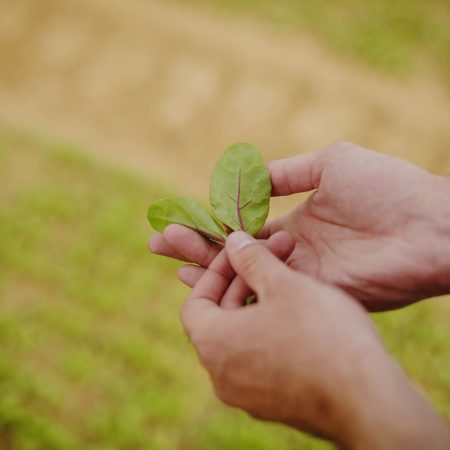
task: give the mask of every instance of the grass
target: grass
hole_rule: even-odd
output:
[[[294,31],[307,31],[316,36],[332,49],[340,53],[364,62],[372,66],[397,75],[404,75],[414,71],[425,60],[427,64],[432,63],[450,83],[450,6],[447,0],[436,0],[432,2],[424,0],[409,1],[405,0],[342,0],[336,3],[324,0],[279,0],[275,2],[271,0],[189,0],[189,3],[206,5],[232,14],[245,15],[268,22],[279,28]]]
[[[175,282],[175,263],[151,256],[145,248],[150,229],[145,220],[146,206],[154,199],[167,193],[167,189],[136,179],[132,175],[93,163],[78,150],[66,145],[0,129],[0,243],[0,448],[7,450],[67,450],[72,449],[113,450],[219,450],[328,449],[329,445],[280,426],[255,422],[242,413],[225,408],[214,399],[207,379],[181,329],[178,319],[178,307],[187,290]],[[428,302],[397,312],[377,316],[377,322],[388,346],[446,417],[450,418],[450,359],[449,303],[441,300]]]

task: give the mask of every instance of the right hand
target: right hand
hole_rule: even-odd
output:
[[[386,156],[343,142],[321,150],[269,163],[274,196],[286,195],[316,190],[309,198],[290,213],[267,224],[259,235],[266,239],[277,231],[286,230],[295,238],[296,246],[287,263],[293,269],[344,289],[372,311],[397,308],[423,298],[450,292],[450,263],[447,256],[450,252],[450,180],[432,175],[402,160]],[[174,225],[167,228],[163,235],[154,235],[149,245],[152,252],[194,262],[206,268],[220,249],[186,228]],[[190,286],[194,285],[204,271],[200,268],[191,267],[180,271],[180,278]]]
[[[450,436],[444,423],[412,387],[402,372],[385,352],[368,315],[356,301],[340,290],[290,269],[270,252],[270,243],[276,239],[288,249],[291,242],[287,233],[280,232],[270,238],[265,245],[238,231],[228,237],[225,248],[214,260],[198,282],[182,307],[181,317],[187,333],[196,349],[202,363],[209,372],[217,395],[227,404],[245,410],[256,418],[280,422],[333,440],[349,449],[449,449]],[[225,307],[225,298],[231,295],[231,302],[237,304],[241,293],[233,287],[235,273],[257,294],[258,304],[231,310]]]

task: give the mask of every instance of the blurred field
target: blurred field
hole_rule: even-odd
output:
[[[129,165],[147,177],[163,178],[185,192],[201,198],[207,191],[209,173],[218,156],[232,141],[249,141],[261,148],[267,159],[286,156],[325,146],[338,140],[345,139],[386,153],[404,157],[430,170],[450,173],[450,102],[448,87],[432,76],[395,79],[324,48],[308,33],[284,33],[256,21],[219,15],[191,5],[153,0],[78,0],[19,0],[15,2],[0,0],[0,118],[18,126],[36,129],[39,133],[67,137],[112,163]],[[291,2],[293,17],[298,15],[296,2]],[[342,25],[349,23],[350,17],[342,18]],[[397,41],[388,39],[392,47]],[[438,28],[445,34],[447,27]]]
[[[54,450],[77,449],[222,450],[325,449],[327,445],[278,426],[257,423],[243,414],[226,409],[214,400],[206,375],[200,369],[178,322],[178,306],[186,291],[175,282],[175,264],[148,254],[145,243],[148,235],[145,212],[148,203],[168,191],[139,181],[128,173],[99,166],[70,146],[2,129],[0,133],[0,174],[2,181],[0,227],[0,448],[6,450]],[[377,321],[388,346],[446,417],[450,419],[450,352],[449,301],[435,300],[394,313],[377,316]]]
[[[431,2],[426,0],[383,0],[371,1],[341,0],[337,2],[330,2],[322,0],[304,0],[300,1],[284,0],[273,1],[269,0],[188,0],[190,3],[213,7],[240,16],[245,15],[254,19],[266,21],[284,30],[306,32],[313,34],[335,51],[367,63],[374,67],[403,77],[415,72],[424,72],[436,71],[450,83],[450,3],[446,0],[435,0]]]
[[[259,424],[218,405],[211,394],[207,378],[200,369],[178,321],[178,306],[187,291],[175,282],[174,264],[149,255],[145,245],[149,231],[145,216],[148,203],[164,193],[161,189],[138,181],[128,174],[96,166],[76,150],[63,145],[3,131],[0,135],[0,175],[2,180],[0,226],[0,449],[5,450],[121,449],[180,450],[307,448],[310,441],[278,427]]]
[[[279,426],[258,423],[217,403],[178,322],[178,307],[187,290],[174,281],[176,264],[150,255],[145,248],[150,231],[145,219],[146,208],[155,197],[181,193],[206,198],[210,169],[225,146],[240,139],[259,145],[266,159],[288,156],[344,139],[410,160],[433,172],[450,174],[450,99],[447,80],[450,25],[447,1],[344,2],[221,0],[160,1],[156,0],[16,0],[0,0],[0,337],[0,450],[148,450],[317,450],[331,447]],[[387,346],[444,415],[450,421],[450,301],[440,299],[375,317]],[[274,202],[274,213],[285,210],[295,199]]]

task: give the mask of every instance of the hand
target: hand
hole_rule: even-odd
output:
[[[403,374],[386,354],[368,316],[360,305],[345,293],[292,270],[280,261],[265,247],[244,233],[233,233],[227,240],[225,250],[218,255],[203,274],[182,308],[181,316],[187,332],[203,364],[209,372],[217,395],[229,405],[243,409],[259,419],[278,421],[333,440],[349,449],[445,449],[450,442],[446,427],[428,405],[411,387]],[[226,310],[219,306],[229,291],[235,272],[257,293],[259,303],[243,308]],[[289,235],[279,232],[277,239],[288,248]]]
[[[296,241],[296,248],[287,262],[291,268],[308,274],[320,280],[342,288],[360,301],[370,310],[383,310],[400,307],[423,298],[450,292],[450,262],[446,256],[450,251],[450,180],[432,175],[400,159],[389,157],[344,142],[324,149],[282,160],[272,161],[269,166],[275,196],[286,195],[317,189],[308,199],[287,215],[276,219],[262,230],[260,237],[265,238],[280,230],[290,231]],[[177,225],[168,228],[164,234],[154,236],[150,242],[150,249],[156,253],[191,261],[206,268],[221,248],[208,242],[191,231]],[[203,270],[188,268],[181,271],[180,278],[192,287],[198,279]]]

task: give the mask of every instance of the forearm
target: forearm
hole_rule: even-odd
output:
[[[446,425],[423,397],[416,391],[402,371],[386,354],[372,355],[359,368],[360,385],[355,388],[355,393],[349,401],[348,417],[343,420],[343,431],[341,441],[344,447],[351,450],[390,450],[399,449],[420,450],[426,448],[430,450],[450,448],[450,432]]]

